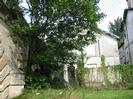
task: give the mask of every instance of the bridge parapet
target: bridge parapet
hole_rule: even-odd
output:
[[[11,98],[15,97],[21,94],[21,93],[24,88],[24,79],[23,72],[19,70],[17,66],[19,62],[18,61],[16,56],[15,58],[15,51],[16,47],[12,40],[10,36],[10,33],[5,23],[0,18],[0,99],[4,99]]]

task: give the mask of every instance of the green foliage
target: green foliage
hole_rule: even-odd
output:
[[[89,58],[88,56],[87,58],[87,53],[85,52],[84,51],[81,47],[81,51],[80,49],[79,53],[76,58],[78,59],[76,59],[76,63],[78,67],[79,68],[84,67]]]
[[[25,80],[26,84],[25,88],[26,86],[26,89],[38,89],[47,88],[49,84],[47,82],[47,77],[38,73],[32,73],[28,75],[26,75]]]
[[[108,77],[108,68],[105,64],[105,56],[103,54],[101,57],[101,65],[100,69],[103,74],[104,78],[104,79],[106,86],[110,86],[111,84]]]
[[[133,91],[131,90],[97,90],[99,91],[95,90],[92,90],[88,88],[79,88],[77,89],[55,89],[57,90],[53,89],[39,90],[24,90],[24,93],[22,95],[15,98],[13,99],[30,99],[28,98],[33,99],[133,99]]]
[[[119,36],[120,39],[118,41],[118,45],[120,46],[122,42],[123,44],[124,37],[124,33],[122,23],[123,25],[123,19],[118,17],[118,18],[113,21],[115,22],[110,22],[109,25],[109,30],[110,32],[115,34],[115,35]]]
[[[105,64],[105,56],[103,54],[101,57],[101,66],[103,67],[107,66]]]
[[[12,29],[10,35],[15,43],[16,45],[17,43],[20,47],[24,46],[29,45],[29,41],[28,38],[30,30],[30,29],[26,24],[24,21],[16,20],[12,20],[14,21],[9,21],[8,24],[11,29]]]
[[[79,83],[79,86],[84,87],[85,85],[85,75],[88,74],[89,74],[89,68],[81,67],[82,68],[77,68],[75,74],[76,72],[76,76]]]
[[[118,18],[113,21],[115,22],[110,22],[109,25],[109,30],[112,34],[113,33],[121,38],[123,38],[124,35],[122,29],[122,22],[123,22],[122,18],[118,17]]]
[[[133,81],[132,83],[128,83],[127,86],[127,88],[133,90]]]
[[[13,39],[14,42],[20,46],[26,49],[26,54],[27,52],[26,58],[25,58],[27,62],[26,74],[28,75],[31,70],[32,65],[37,64],[40,68],[49,70],[47,77],[50,77],[52,73],[60,67],[60,64],[70,63],[74,63],[76,60],[76,56],[73,50],[79,50],[90,43],[95,41],[95,34],[100,32],[99,28],[98,28],[97,24],[104,16],[104,14],[99,11],[98,2],[95,2],[95,0],[24,0],[28,7],[20,5],[23,4],[18,0],[13,0],[10,7],[11,11],[16,15],[16,19],[14,20],[9,20],[8,23],[12,31],[11,35]],[[39,88],[45,86],[45,80],[44,78],[41,82],[41,75],[38,75],[36,79],[35,76],[28,77],[26,83],[30,85],[27,86],[33,86],[33,88],[35,88],[39,86]],[[82,34],[83,30],[87,30],[87,32],[83,33]],[[27,18],[24,16],[28,16],[28,21]]]
[[[84,67],[86,63],[89,58],[88,56],[87,58],[87,54],[83,52],[83,48],[80,52],[80,53],[77,57],[77,66],[76,73],[77,79],[79,83],[80,86],[85,86],[85,75],[88,74],[89,74],[89,68],[86,68]]]
[[[133,64],[120,64],[122,65],[118,65],[114,66],[114,71],[115,73],[120,75],[120,79],[122,86],[130,86],[130,83],[132,86],[133,78]]]
[[[14,0],[13,3],[16,2],[11,8],[15,13],[17,16],[17,20],[9,22],[12,30],[13,36],[14,41],[15,41],[22,44],[28,44],[28,67],[29,67],[33,64],[43,64],[41,63],[48,64],[56,64],[60,62],[65,63],[69,63],[74,61],[74,53],[72,53],[72,50],[81,48],[82,47],[86,45],[92,41],[95,41],[95,33],[99,33],[100,30],[99,30],[97,26],[97,22],[99,22],[104,15],[102,15],[104,14],[99,12],[99,8],[94,0],[77,0],[79,1],[71,0],[39,0],[41,1],[35,0],[25,0],[28,6],[28,8],[21,6],[21,2]],[[30,20],[28,22],[24,20],[25,15],[28,15]],[[81,32],[86,29],[90,31],[88,32],[87,32],[82,35]]]
[[[65,81],[63,79],[63,75],[64,71],[61,69],[59,69],[55,71],[51,70],[53,71],[52,75],[52,79],[49,78],[51,83],[50,82],[50,86],[53,88],[57,88],[55,89],[60,88],[64,88],[65,86],[65,82],[64,84]]]

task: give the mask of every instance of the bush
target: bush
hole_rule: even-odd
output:
[[[85,85],[85,74],[89,74],[89,68],[81,67],[82,68],[77,68],[76,71],[76,75],[79,85],[79,86],[84,87]]]
[[[47,82],[47,78],[45,76],[38,73],[30,73],[32,74],[28,74],[25,78],[26,85],[24,86],[28,89],[40,89],[48,87],[49,84]]]
[[[115,71],[113,72],[117,75],[118,73],[120,76],[120,82],[123,86],[127,85],[125,86],[130,88],[133,87],[133,64],[121,64],[119,65],[114,66],[113,70]]]
[[[133,83],[128,83],[127,86],[127,88],[132,90],[133,88]]]

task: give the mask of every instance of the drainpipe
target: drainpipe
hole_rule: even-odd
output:
[[[100,53],[98,53],[101,58],[101,52],[100,45],[100,41],[98,39],[98,52]]]

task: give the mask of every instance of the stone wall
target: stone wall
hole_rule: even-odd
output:
[[[106,85],[106,82],[104,78],[105,78],[106,75],[107,77],[106,81],[107,79],[110,84],[114,84],[119,82],[121,78],[120,75],[117,74],[113,72],[114,71],[110,68],[112,67],[107,67],[107,71],[105,76],[102,71],[101,72],[100,68],[89,68],[89,73],[85,75],[85,82],[86,86],[93,86],[97,87],[98,86],[102,86]]]
[[[20,62],[19,63],[17,56],[16,58],[17,53],[16,50],[17,48],[13,42],[10,36],[10,33],[8,28],[2,19],[0,19],[0,99],[5,99],[14,97],[20,95],[24,87],[24,79],[23,72],[18,69],[18,66]]]

